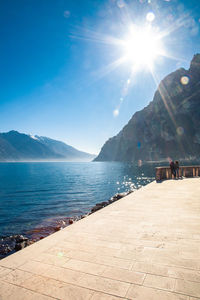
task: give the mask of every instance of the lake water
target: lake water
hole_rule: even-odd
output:
[[[139,167],[129,163],[105,162],[76,163],[62,162],[50,163],[0,163],[0,236],[6,236],[16,234],[26,234],[27,232],[45,224],[50,224],[52,220],[68,217],[78,216],[88,212],[96,203],[109,200],[115,193],[127,191],[131,189],[136,189],[154,180],[155,172],[155,165],[143,165]]]

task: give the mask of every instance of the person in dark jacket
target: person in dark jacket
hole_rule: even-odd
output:
[[[176,160],[174,164],[175,170],[175,174],[176,178],[179,178],[179,162],[177,161]]]
[[[173,161],[171,161],[170,164],[171,173],[174,177],[174,179],[176,175],[175,166],[175,165]]]

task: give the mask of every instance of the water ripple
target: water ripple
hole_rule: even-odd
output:
[[[47,217],[56,219],[62,215],[66,217],[87,213],[96,203],[109,200],[112,196],[118,192],[124,192],[131,189],[134,190],[154,180],[154,165],[148,165],[139,167],[132,164],[110,162],[106,163],[22,163],[18,164],[14,163],[0,163],[0,235],[17,234],[31,230],[43,222]]]

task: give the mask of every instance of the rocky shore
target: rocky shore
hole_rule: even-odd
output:
[[[13,253],[16,251],[20,250],[33,243],[29,238],[23,235],[12,235],[10,236],[4,236],[0,237],[0,259],[4,258],[4,257]]]
[[[56,220],[52,221],[51,225],[39,227],[32,230],[23,235],[21,234],[6,236],[0,236],[0,259],[1,259],[32,244],[37,241],[41,239],[72,224],[77,221],[86,217],[91,214],[116,201],[117,201],[122,198],[133,192],[131,189],[130,191],[122,193],[118,193],[116,194],[107,201],[105,201],[98,203],[94,206],[93,206],[89,212],[83,215],[81,215],[77,217],[70,217],[62,218],[62,220]]]
[[[130,191],[122,193],[118,193],[116,194],[112,197],[111,198],[110,200],[98,203],[92,208],[90,213],[89,214],[93,213],[114,202],[124,197],[133,192],[131,189]]]

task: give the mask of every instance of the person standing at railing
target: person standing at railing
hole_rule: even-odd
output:
[[[175,177],[178,178],[179,178],[179,162],[177,161],[176,160],[174,164],[175,172]]]
[[[170,163],[171,175],[173,175],[175,179],[176,175],[175,166],[174,161],[170,161]],[[171,177],[172,177],[173,176],[171,176]]]

